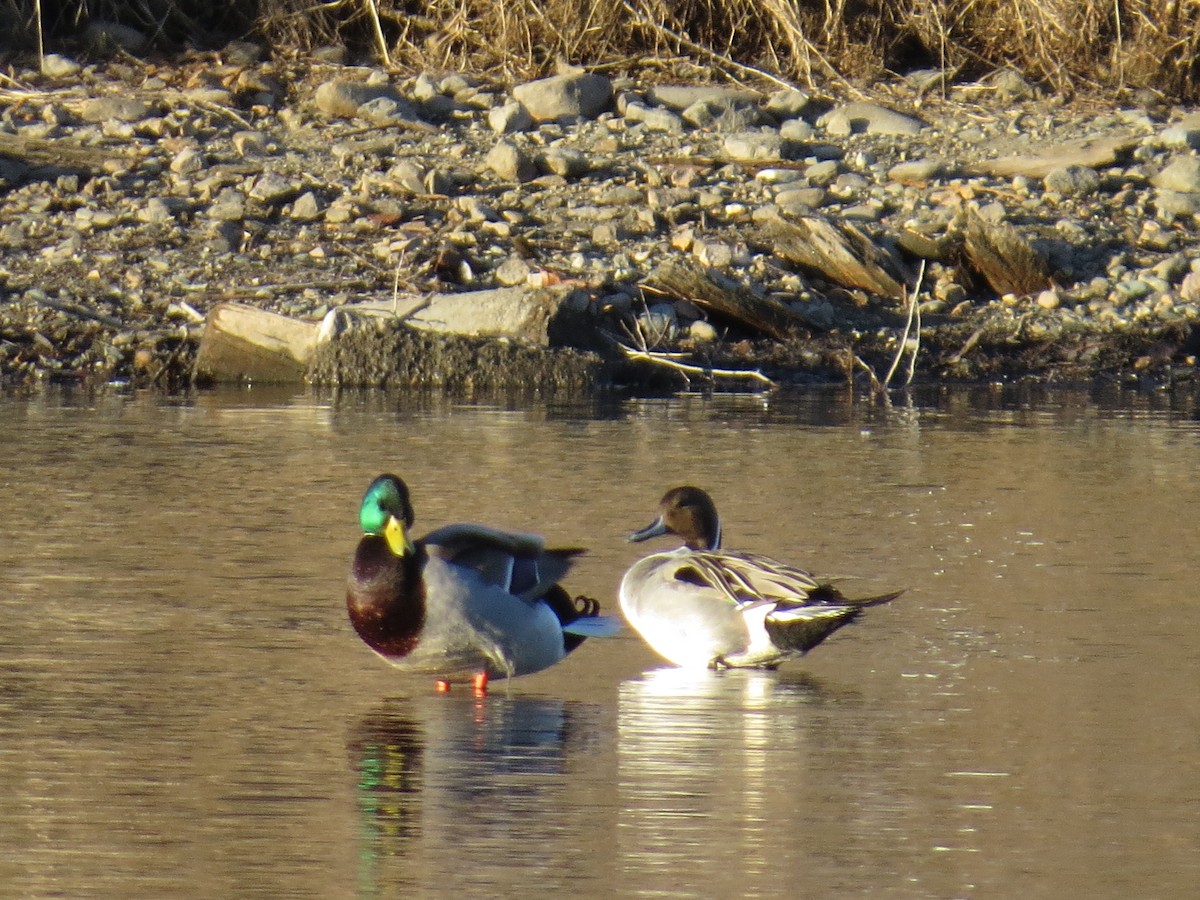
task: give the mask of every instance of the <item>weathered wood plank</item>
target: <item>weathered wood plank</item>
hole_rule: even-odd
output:
[[[964,251],[969,265],[984,278],[998,294],[1033,294],[1051,286],[1048,263],[1019,233],[1014,227],[1006,223],[989,223],[973,211],[968,211],[964,243]]]
[[[751,330],[776,339],[783,339],[793,336],[801,329],[815,327],[812,323],[789,307],[773,299],[757,296],[744,286],[721,279],[711,270],[696,263],[672,261],[659,265],[648,277],[648,285],[672,296],[689,300],[704,309]]]
[[[860,289],[872,294],[898,300],[903,299],[904,287],[896,273],[903,272],[903,265],[893,255],[874,244],[871,239],[853,226],[846,223],[835,224],[819,218],[805,217],[794,222],[779,220],[766,227],[763,236],[764,243],[772,248],[775,255],[794,264],[818,273],[827,280],[846,287]]]

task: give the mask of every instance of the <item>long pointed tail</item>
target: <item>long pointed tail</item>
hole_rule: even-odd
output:
[[[891,602],[905,593],[905,589],[872,597],[848,600],[847,601],[856,607],[863,608],[885,604]]]

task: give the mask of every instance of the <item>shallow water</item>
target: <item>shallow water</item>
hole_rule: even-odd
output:
[[[173,399],[54,393],[0,401],[0,896],[527,896],[559,890],[582,896],[1193,896],[1200,874],[1200,595],[1197,585],[1200,431],[1194,406],[1154,396],[940,392],[888,413],[839,392],[591,403],[456,404],[447,400],[281,394],[255,390]],[[624,534],[649,522],[664,488],[687,480],[710,487],[724,515],[726,546],[764,552],[846,580],[848,593],[906,585],[910,592],[777,673],[686,674],[666,667],[632,635],[587,643],[562,665],[474,697],[460,688],[445,696],[386,667],[357,640],[344,618],[343,589],[362,488],[381,470],[397,470],[412,486],[420,531],[451,520],[480,520],[591,548],[568,583],[613,609],[619,575],[647,546],[625,544]]]

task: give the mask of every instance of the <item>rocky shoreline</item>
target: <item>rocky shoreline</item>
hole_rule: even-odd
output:
[[[936,72],[875,86],[868,100],[793,90],[651,84],[600,73],[572,72],[511,88],[463,74],[403,76],[341,64],[334,52],[293,64],[265,60],[259,47],[241,44],[160,64],[128,58],[86,67],[61,56],[0,85],[0,377],[6,382],[64,381],[180,389],[191,383],[197,346],[211,310],[231,300],[312,322],[359,302],[504,287],[563,287],[572,336],[526,352],[445,351],[446,366],[492,367],[479,381],[522,385],[655,384],[754,368],[775,383],[856,378],[903,380],[1193,380],[1200,348],[1200,113],[1153,104],[1061,103],[1007,72],[971,85],[945,86]],[[392,324],[374,330],[373,377],[354,373],[349,351],[325,355],[308,377],[329,383],[397,384],[380,373],[379,349],[432,354],[430,341],[399,340]],[[681,288],[663,275],[682,267],[714,289],[756,306],[747,317]],[[407,365],[406,384],[453,383],[455,379]]]

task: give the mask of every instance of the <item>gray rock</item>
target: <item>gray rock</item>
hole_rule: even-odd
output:
[[[1200,158],[1193,156],[1179,156],[1174,159],[1161,171],[1150,180],[1153,185],[1163,191],[1186,193],[1200,193]]]
[[[638,102],[632,102],[626,105],[624,113],[625,118],[629,123],[642,124],[647,130],[670,133],[681,133],[684,129],[683,119],[676,113],[669,109],[657,107],[650,107]]]
[[[136,122],[148,117],[152,111],[150,105],[142,100],[130,97],[110,96],[90,99],[84,102],[80,111],[81,118],[87,122],[102,122],[112,120],[124,122]]]
[[[382,126],[392,125],[402,122],[411,122],[421,120],[414,108],[404,100],[391,96],[379,96],[371,99],[359,106],[356,112],[357,117],[375,125]]]
[[[1185,302],[1191,304],[1196,304],[1200,303],[1200,271],[1191,271],[1182,279],[1179,289],[1180,298]]]
[[[543,153],[540,160],[542,168],[549,173],[567,178],[577,178],[587,173],[591,167],[587,157],[579,151],[572,148],[551,148]]]
[[[817,187],[785,189],[775,195],[775,203],[785,212],[804,213],[821,207],[826,203],[827,193],[823,188]]]
[[[300,195],[292,205],[289,214],[293,219],[304,222],[318,220],[321,215],[323,206],[319,199],[311,190]]]
[[[42,58],[41,73],[51,78],[65,78],[73,76],[82,71],[82,66],[74,60],[66,56],[58,54],[48,54]]]
[[[1200,193],[1194,192],[1180,192],[1160,189],[1155,195],[1154,204],[1160,218],[1170,221],[1180,218],[1186,218],[1200,214]]]
[[[727,267],[733,262],[734,254],[734,248],[726,242],[713,240],[694,241],[692,248],[692,254],[699,262],[707,266],[719,268]]]
[[[149,224],[164,224],[174,221],[175,215],[169,204],[161,198],[154,197],[150,199],[137,209],[136,216],[138,221]]]
[[[394,101],[398,109],[408,104],[390,84],[370,84],[365,82],[334,79],[320,85],[314,95],[314,104],[323,115],[332,118],[348,118],[356,116],[360,107],[376,99],[385,98]]]
[[[230,222],[242,220],[245,215],[245,198],[238,190],[231,188],[225,188],[217,196],[207,210],[207,216],[218,221]]]
[[[1158,137],[1158,143],[1162,146],[1169,149],[1192,150],[1200,149],[1200,124],[1191,125],[1177,124],[1163,130]]]
[[[528,263],[520,257],[509,257],[494,270],[494,276],[497,283],[504,286],[518,286],[526,283],[532,270]]]
[[[242,131],[234,132],[230,140],[236,153],[243,157],[267,153],[270,145],[269,139],[266,133],[261,131]]]
[[[677,112],[682,112],[697,103],[710,102],[727,105],[756,105],[762,97],[756,92],[743,89],[712,85],[681,86],[659,85],[651,88],[647,96],[652,102]]]
[[[944,173],[945,165],[941,160],[933,159],[925,159],[902,162],[890,168],[887,173],[888,180],[907,185],[920,185],[930,182]]]
[[[697,343],[708,343],[714,341],[718,338],[718,332],[709,322],[699,319],[691,323],[688,329],[688,337],[693,341]]]
[[[921,120],[882,106],[865,102],[854,102],[832,109],[819,118],[818,124],[831,134],[841,136],[863,133],[869,134],[906,135],[911,136],[919,134],[924,125]]]
[[[232,40],[223,48],[222,53],[226,61],[235,66],[254,66],[262,60],[264,52],[263,47],[259,44],[247,41]]]
[[[420,194],[425,193],[425,182],[426,172],[415,162],[411,160],[400,160],[388,172],[389,179],[398,184],[406,190],[414,194]]]
[[[808,167],[805,171],[805,175],[811,184],[819,186],[826,186],[833,183],[840,173],[840,164],[836,161],[830,160],[816,163]]]
[[[791,119],[784,122],[780,125],[780,134],[786,140],[797,142],[811,141],[816,131],[810,123],[802,119]]]
[[[525,131],[532,127],[533,119],[529,111],[521,102],[512,101],[489,110],[487,118],[489,126],[494,132],[503,135]]]
[[[763,107],[765,111],[780,121],[798,119],[812,107],[812,99],[809,94],[799,90],[791,89],[784,89],[773,93],[768,97]]]
[[[423,103],[434,98],[442,95],[442,91],[427,73],[420,73],[413,82],[411,90],[412,98],[418,102]]]
[[[169,164],[169,168],[171,172],[181,175],[193,174],[203,169],[206,164],[205,154],[196,147],[185,147],[174,156]]]
[[[1083,197],[1092,195],[1099,189],[1101,182],[1099,174],[1091,168],[1077,165],[1069,165],[1053,170],[1047,174],[1044,180],[1046,190],[1054,192],[1066,197]]]
[[[529,181],[537,175],[536,165],[530,155],[510,141],[500,141],[487,153],[485,164],[503,180],[522,182]]]
[[[1061,301],[1058,292],[1051,289],[1040,292],[1036,298],[1036,302],[1038,306],[1044,309],[1049,310],[1057,309],[1060,305]]]
[[[609,108],[612,100],[612,82],[603,76],[587,73],[577,73],[554,76],[514,87],[512,94],[515,100],[523,104],[535,121],[572,121],[582,118],[594,118]]]
[[[998,99],[1006,102],[1036,97],[1037,90],[1016,70],[1005,68],[996,71],[982,80],[983,84],[994,91]]]
[[[302,188],[299,182],[274,172],[265,172],[256,179],[248,193],[249,198],[273,204],[285,202],[297,196],[301,193]]]
[[[733,160],[747,161],[780,160],[784,158],[784,141],[777,132],[754,131],[733,133],[726,136],[723,142],[724,153]]]
[[[697,101],[683,111],[681,115],[682,119],[695,127],[718,132],[730,132],[747,131],[769,121],[764,113],[757,107],[735,97],[718,99],[705,99]]]

